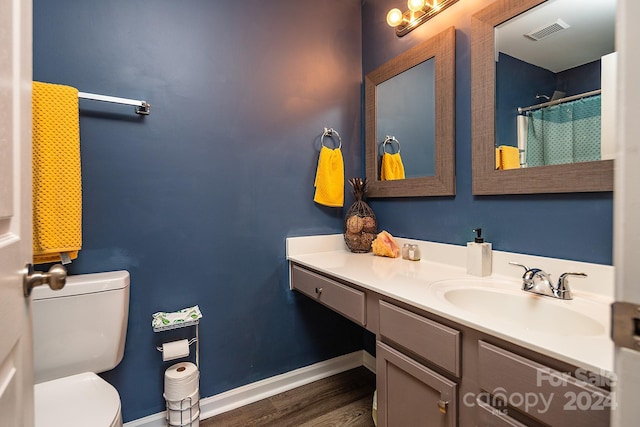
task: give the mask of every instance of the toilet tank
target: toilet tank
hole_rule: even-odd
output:
[[[35,382],[39,383],[83,372],[93,372],[98,373],[112,369],[119,364],[123,356],[128,317],[129,295],[129,274],[126,270],[109,272],[69,276],[63,289],[55,292],[45,285],[33,288],[31,309],[33,325],[34,365]]]

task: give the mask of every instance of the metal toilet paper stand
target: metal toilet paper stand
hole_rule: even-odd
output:
[[[194,425],[193,413],[192,413],[195,403],[191,397],[188,397],[179,401],[179,408],[171,408],[169,401],[166,402],[166,417],[167,421],[170,426],[190,426]],[[199,319],[195,319],[175,324],[165,325],[157,327],[153,327],[154,332],[160,332],[182,328],[195,326],[195,337],[189,340],[189,347],[195,342],[195,352],[196,366],[199,370]],[[179,411],[180,415],[179,424],[175,424],[171,419],[171,415],[172,411]],[[183,420],[183,413],[188,409],[189,411],[188,416],[188,420]],[[159,346],[155,348],[162,353],[162,347]],[[199,404],[199,398],[197,403]],[[199,411],[199,406],[197,410]],[[199,419],[199,414],[197,418]]]

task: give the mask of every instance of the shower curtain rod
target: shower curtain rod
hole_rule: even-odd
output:
[[[132,105],[136,107],[135,112],[142,115],[150,115],[150,104],[145,101],[141,100],[137,100],[97,94],[83,92],[79,92],[77,97],[84,99],[128,105]]]
[[[547,102],[532,106],[526,107],[518,107],[518,114],[529,111],[550,106],[574,100],[588,97],[597,95],[601,93],[600,89],[592,91],[559,99],[552,101]]]

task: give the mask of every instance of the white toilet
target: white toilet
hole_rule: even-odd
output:
[[[53,291],[44,285],[33,289],[32,296],[35,390],[35,427],[122,427],[120,397],[116,389],[96,374],[112,369],[122,360],[127,326],[129,298],[129,274],[126,270],[102,273],[69,276],[63,290]]]

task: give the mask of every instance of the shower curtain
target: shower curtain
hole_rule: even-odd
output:
[[[526,154],[527,167],[601,160],[601,95],[568,102],[529,112]]]

